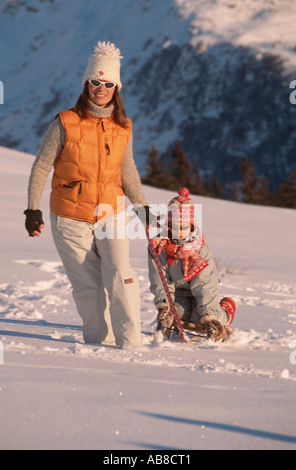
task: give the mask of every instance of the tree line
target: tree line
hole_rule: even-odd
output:
[[[188,188],[191,194],[217,198],[230,199],[235,201],[253,204],[290,208],[296,208],[296,170],[290,176],[285,178],[275,191],[270,191],[270,181],[264,176],[257,175],[254,165],[247,157],[241,158],[240,165],[240,171],[241,181],[233,183],[229,182],[222,185],[214,174],[210,180],[205,181],[200,172],[196,163],[191,164],[187,156],[178,141],[176,142],[172,150],[168,164],[160,160],[158,151],[154,145],[152,145],[147,157],[146,164],[146,172],[142,179],[143,184],[165,189],[177,191],[184,186]]]

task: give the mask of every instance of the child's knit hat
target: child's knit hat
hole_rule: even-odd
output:
[[[194,227],[196,226],[194,209],[194,205],[193,201],[189,197],[189,190],[183,186],[178,192],[178,196],[174,197],[169,203],[168,210],[168,220],[169,224],[176,226],[184,225],[189,224]]]
[[[82,85],[84,86],[85,82],[90,79],[99,79],[112,82],[117,84],[119,91],[122,87],[122,84],[120,80],[120,59],[122,59],[121,53],[119,49],[115,47],[115,45],[109,42],[101,42],[99,41],[94,49],[94,53],[89,59],[88,64],[83,80]]]

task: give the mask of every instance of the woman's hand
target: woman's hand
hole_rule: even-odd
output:
[[[36,236],[39,237],[42,231],[44,226],[44,222],[42,216],[42,212],[39,210],[28,209],[23,212],[26,216],[25,226],[29,234],[29,236],[34,237]]]

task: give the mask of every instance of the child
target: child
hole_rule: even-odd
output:
[[[170,201],[168,209],[168,236],[153,238],[152,243],[155,248],[179,317],[186,324],[190,323],[200,327],[215,341],[225,338],[227,334],[225,328],[232,323],[236,308],[235,302],[229,298],[224,298],[219,302],[218,293],[219,280],[216,266],[209,248],[206,243],[197,226],[194,211],[194,204],[189,197],[189,192],[188,188],[182,188],[176,197]],[[156,264],[149,246],[149,268],[150,288],[154,296],[154,302],[158,311],[157,323],[162,326],[164,334],[169,338],[174,325],[174,318],[169,306],[165,291],[157,269]]]

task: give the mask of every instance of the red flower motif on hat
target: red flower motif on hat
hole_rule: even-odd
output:
[[[103,71],[99,71],[99,73],[102,77],[104,74],[104,72]]]

